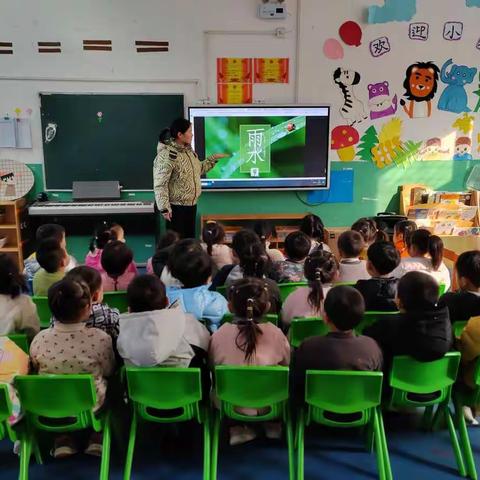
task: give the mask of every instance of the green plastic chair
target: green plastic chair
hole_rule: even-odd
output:
[[[390,407],[425,407],[424,426],[432,426],[437,422],[432,420],[433,408],[437,406],[436,419],[444,418],[448,427],[460,476],[465,476],[466,472],[463,459],[449,406],[453,385],[456,380],[460,359],[460,352],[450,352],[440,359],[429,362],[420,362],[408,356],[400,356],[394,357],[389,380],[392,391],[389,403]]]
[[[28,338],[26,334],[9,334],[8,337],[11,340],[26,353],[28,354],[29,352],[29,343]]]
[[[261,323],[269,322],[275,325],[276,326],[278,326],[278,315],[276,314],[268,313],[263,316],[261,320]],[[221,324],[227,323],[231,323],[233,321],[234,315],[235,314],[230,313],[226,313],[223,317],[221,321]]]
[[[24,431],[20,432],[20,480],[28,480],[29,463],[32,450],[38,453],[38,447],[36,433],[39,430],[56,433],[69,432],[91,428],[97,432],[103,431],[103,451],[101,461],[100,480],[107,480],[109,475],[110,449],[111,442],[110,427],[110,412],[106,410],[97,414],[93,412],[96,402],[96,394],[93,376],[84,374],[78,375],[39,375],[19,376],[15,377],[15,384],[25,415],[25,424]]]
[[[325,322],[319,317],[295,317],[290,324],[289,337],[290,345],[294,348],[298,348],[305,339],[315,336],[325,336],[329,331],[329,329]]]
[[[48,303],[48,296],[32,296],[32,300],[36,306],[40,322],[40,328],[49,328],[50,324],[51,317],[52,315]]]
[[[308,282],[292,282],[288,283],[278,283],[278,289],[279,287],[281,301],[284,302],[290,293],[291,293],[300,287],[304,287],[308,286]]]
[[[466,321],[456,321],[455,323],[454,321],[452,328],[454,335],[456,338],[460,338],[461,335],[468,322]]]
[[[107,304],[111,308],[117,308],[120,313],[128,313],[128,304],[126,291],[114,291],[112,292],[104,292],[103,303]]]
[[[439,283],[439,297],[443,295],[445,293],[446,289],[446,285],[441,283],[440,285]]]
[[[467,474],[471,479],[476,480],[478,477],[473,453],[467,429],[463,412],[463,406],[472,406],[480,404],[480,356],[476,362],[474,373],[474,380],[475,388],[473,389],[461,388],[463,387],[454,388],[453,393],[453,397],[455,408],[455,423],[459,432],[460,442],[464,458],[466,464]]]
[[[392,475],[382,415],[380,410],[383,374],[379,372],[343,371],[329,371],[310,370],[306,371],[305,404],[300,410],[297,425],[297,480],[304,480],[304,456],[305,428],[313,422],[330,427],[346,428],[359,427],[367,427],[368,434],[367,445],[371,452],[375,446],[379,479],[384,480],[393,479]]]
[[[143,421],[162,423],[173,423],[194,420],[203,425],[204,441],[204,468],[203,479],[208,480],[210,476],[210,425],[208,411],[202,404],[202,389],[200,368],[142,368],[126,367],[126,374],[129,398],[132,404],[133,410],[126,461],[124,471],[124,480],[130,480],[133,460],[138,422]],[[176,416],[167,415],[168,410],[181,410]]]
[[[222,294],[226,299],[227,297],[227,289],[226,285],[222,285],[224,286],[217,286],[216,289],[217,292]]]
[[[334,286],[355,286],[356,282],[354,281],[346,281],[344,282],[336,282],[335,281]]]
[[[365,311],[363,318],[359,325],[355,328],[355,332],[360,335],[363,333],[364,329],[369,327],[379,321],[382,321],[385,317],[393,315],[397,315],[400,313],[397,311]]]
[[[8,387],[5,383],[0,383],[0,440],[3,440],[5,438],[9,438],[13,442],[16,438],[13,431],[9,425],[8,420],[12,413],[12,408],[9,394]]]
[[[216,396],[220,402],[220,408],[214,412],[214,427],[212,441],[211,474],[211,480],[216,480],[217,476],[218,453],[221,422],[224,417],[245,423],[278,420],[283,421],[286,427],[289,461],[289,479],[294,480],[294,444],[292,424],[288,407],[289,389],[289,367],[274,366],[270,367],[240,366],[216,366],[215,371],[215,388]],[[250,416],[238,412],[237,407],[244,407],[260,409],[268,408],[267,413]]]

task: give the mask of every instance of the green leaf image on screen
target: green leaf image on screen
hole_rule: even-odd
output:
[[[306,141],[306,117],[272,116],[261,117],[245,116],[236,117],[205,117],[206,157],[219,152],[231,154],[229,158],[219,160],[216,166],[205,175],[210,179],[239,179],[256,178],[251,176],[251,167],[259,167],[258,178],[288,178],[305,176],[304,169],[304,153]],[[244,160],[242,149],[241,130],[242,126],[247,128],[258,127],[269,130],[267,139],[270,151],[270,160],[268,169],[262,170],[259,165],[264,162],[257,161],[257,165],[248,164],[248,168],[244,171],[242,167]]]
[[[240,157],[241,159],[240,172],[250,174],[251,177],[258,177],[260,173],[270,173],[270,125],[240,125]]]

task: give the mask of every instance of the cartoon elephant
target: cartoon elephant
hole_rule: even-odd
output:
[[[477,68],[454,64],[452,59],[445,62],[441,70],[441,81],[447,84],[447,85],[440,98],[438,104],[438,109],[455,113],[470,112],[471,110],[468,106],[468,98],[465,89],[465,85],[472,83],[477,72]],[[450,70],[447,69],[453,64]]]

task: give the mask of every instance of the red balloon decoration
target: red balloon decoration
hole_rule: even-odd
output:
[[[359,24],[353,21],[347,21],[340,26],[339,30],[339,34],[341,38],[345,44],[358,47],[361,43],[362,36],[362,32],[361,28]]]

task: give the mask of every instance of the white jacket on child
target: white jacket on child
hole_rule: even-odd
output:
[[[181,367],[188,367],[195,354],[192,345],[208,351],[210,335],[206,327],[202,324],[191,314],[186,314],[178,308],[135,313],[121,314],[120,319],[120,331],[117,342],[117,348],[126,365],[132,365],[142,367],[150,367],[158,365]]]

